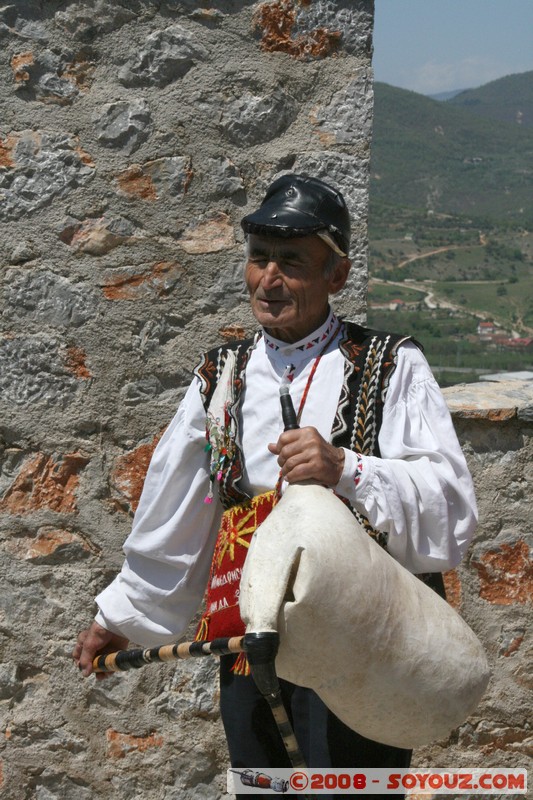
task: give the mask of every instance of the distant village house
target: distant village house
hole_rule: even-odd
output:
[[[488,339],[496,333],[497,327],[493,321],[484,321],[478,323],[477,332],[480,338],[484,338]]]

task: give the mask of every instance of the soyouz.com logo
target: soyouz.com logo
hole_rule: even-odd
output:
[[[408,794],[437,794],[471,795],[472,791],[479,795],[525,795],[527,791],[527,769],[431,769],[371,769],[273,769],[268,772],[258,769],[228,769],[227,784],[228,794],[281,794],[290,793],[337,794],[396,794],[404,792]]]

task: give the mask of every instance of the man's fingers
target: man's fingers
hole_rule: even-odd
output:
[[[315,428],[309,427],[282,433],[276,444],[268,446],[270,452],[278,456],[277,461],[281,469],[283,478],[289,483],[316,483],[328,486],[335,486],[341,477],[344,463],[344,451],[340,448],[336,448],[325,440]]]
[[[79,634],[72,655],[72,657],[84,676],[87,677],[92,673],[92,662],[97,655],[104,654],[125,648],[129,644],[126,638],[113,633],[104,628],[94,621],[90,627]],[[99,679],[106,677],[105,673],[99,673],[95,676]]]
[[[79,662],[79,658],[80,658],[83,647],[83,643],[86,635],[86,631],[82,631],[79,635],[75,646],[72,653],[72,657],[74,661]]]

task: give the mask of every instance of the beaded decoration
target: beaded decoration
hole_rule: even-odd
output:
[[[234,374],[236,363],[234,351],[228,351],[223,370],[212,398],[206,416],[206,440],[205,451],[210,453],[210,487],[204,502],[208,504],[212,503],[214,495],[213,490],[215,483],[222,481],[226,470],[230,466],[235,455],[236,441],[236,425],[230,411],[234,403]]]
[[[205,451],[210,453],[210,485],[208,493],[204,500],[205,503],[209,504],[213,502],[213,488],[216,482],[220,482],[223,477],[226,464],[230,464],[235,453],[235,435],[232,429],[232,421],[227,408],[224,408],[224,418],[222,424],[219,417],[215,418],[208,414],[206,422],[206,440]]]

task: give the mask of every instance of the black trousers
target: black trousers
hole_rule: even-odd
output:
[[[311,690],[280,680],[284,704],[306,763],[309,767],[358,768],[409,768],[412,751],[389,746],[367,739],[348,728],[328,709],[316,694]],[[265,770],[270,767],[291,767],[280,735],[268,704],[257,689],[251,676],[235,675],[230,671],[236,656],[223,656],[220,660],[220,706],[232,767]],[[404,796],[405,795],[365,795],[370,800],[385,799]],[[302,797],[302,795],[286,795],[282,797]],[[236,795],[245,799],[250,795]],[[363,795],[344,795],[354,797]]]

